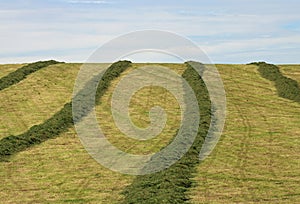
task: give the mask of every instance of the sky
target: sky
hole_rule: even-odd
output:
[[[104,44],[117,37],[127,33],[139,30],[161,30],[175,33],[192,41],[205,52],[212,63],[247,63],[255,61],[263,61],[280,64],[300,63],[300,0],[294,0],[194,0],[177,1],[165,0],[77,0],[12,0],[8,1],[0,1],[0,63],[19,63],[50,59],[68,62],[85,62],[92,53]],[[136,57],[140,60],[148,61],[147,55]],[[160,60],[159,56],[155,56],[154,60]],[[165,58],[161,57],[161,62]]]

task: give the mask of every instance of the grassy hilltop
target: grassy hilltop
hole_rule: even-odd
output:
[[[300,82],[300,65],[278,65],[273,80],[267,78],[270,65],[259,64],[239,65],[216,65],[224,83],[227,100],[227,115],[225,128],[222,137],[211,155],[202,163],[194,162],[194,151],[170,170],[154,176],[136,177],[113,172],[100,165],[86,152],[79,139],[71,121],[61,130],[51,131],[51,124],[57,128],[62,128],[55,118],[58,112],[65,108],[72,98],[73,87],[81,64],[51,62],[21,78],[17,82],[4,87],[0,92],[0,176],[2,183],[0,187],[0,203],[173,203],[179,202],[202,203],[297,203],[300,199],[300,161],[300,105],[296,95]],[[180,123],[180,111],[174,97],[164,89],[156,87],[142,89],[133,96],[130,106],[130,112],[133,122],[140,127],[145,127],[149,124],[148,111],[154,105],[161,105],[168,114],[168,122],[163,132],[157,137],[149,141],[139,142],[124,137],[115,126],[110,111],[110,102],[113,91],[118,82],[131,71],[144,64],[133,64],[118,65],[113,73],[108,73],[107,82],[100,94],[96,107],[97,118],[110,142],[124,151],[134,154],[147,154],[157,152],[172,140]],[[172,69],[192,82],[197,90],[206,91],[196,85],[202,81],[193,77],[186,64],[161,64]],[[28,63],[18,65],[0,65],[0,79],[7,80]],[[280,87],[286,87],[284,93],[291,93],[292,99],[280,94]],[[62,118],[70,116],[68,110],[61,115]],[[49,124],[42,130],[38,129],[49,120]],[[45,139],[35,138],[37,132]],[[201,134],[199,133],[199,143],[201,143]]]

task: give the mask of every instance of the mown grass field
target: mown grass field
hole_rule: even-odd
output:
[[[117,203],[120,199],[120,190],[122,186],[122,178],[126,183],[126,176],[108,170],[101,166],[89,156],[81,144],[75,132],[74,128],[70,128],[67,132],[60,134],[58,138],[49,140],[40,145],[34,146],[29,151],[24,151],[12,158],[9,162],[1,163],[0,168],[1,179],[4,178],[7,185],[1,186],[0,192],[2,201],[8,203],[69,203],[73,202],[86,203]],[[69,64],[68,67],[59,68],[53,70],[56,76],[56,80],[61,83],[56,87],[56,91],[63,89],[67,85],[72,85],[66,89],[67,91],[57,95],[53,93],[51,98],[48,94],[49,100],[46,104],[42,104],[47,111],[47,104],[51,104],[57,98],[62,100],[57,106],[57,112],[67,102],[71,100],[74,83],[81,64]],[[50,76],[48,70],[54,67],[50,67],[47,69],[41,70],[33,74],[22,82],[24,83]],[[50,88],[53,78],[41,85],[41,90],[45,86]],[[55,112],[46,111],[49,115],[53,115]],[[35,114],[29,114],[33,119]],[[68,81],[64,82],[67,74]],[[31,77],[38,79],[31,80]],[[43,77],[39,77],[41,73]],[[33,102],[32,106],[36,105]]]
[[[135,125],[142,128],[147,127],[150,123],[148,112],[153,106],[161,106],[165,111],[168,116],[168,120],[164,129],[158,136],[152,139],[144,141],[140,141],[127,137],[121,132],[120,132],[115,124],[110,110],[112,93],[122,76],[125,76],[133,70],[146,64],[134,64],[132,67],[124,72],[119,79],[114,81],[108,91],[102,99],[102,104],[96,107],[97,118],[100,126],[110,142],[123,151],[133,154],[146,154],[155,153],[168,144],[171,140],[179,127],[181,118],[180,108],[174,96],[169,92],[163,88],[159,87],[146,87],[136,92],[131,99],[131,101],[129,109],[131,118]],[[163,66],[167,66],[179,74],[182,74],[186,67],[182,64],[167,64]]]
[[[299,164],[300,154],[300,142],[299,138],[300,134],[300,104],[278,97],[273,83],[261,77],[258,72],[256,66],[250,65],[219,65],[218,69],[223,79],[227,96],[227,117],[225,129],[222,137],[212,155],[200,165],[195,179],[196,185],[190,193],[194,203],[250,203],[254,202],[265,203],[298,203],[300,196],[300,189],[299,185],[300,179],[300,168]],[[299,73],[299,70],[290,68],[283,73],[291,71],[288,76],[297,76],[291,70]]]
[[[225,86],[227,98],[227,117],[225,129],[220,141],[211,156],[198,166],[194,179],[194,185],[187,194],[193,203],[296,203],[300,198],[300,178],[300,167],[299,162],[300,148],[300,104],[279,97],[273,83],[261,77],[255,65],[217,65]],[[0,176],[2,183],[0,187],[0,203],[120,203],[123,199],[122,191],[133,181],[134,177],[113,172],[101,166],[89,156],[79,141],[74,128],[70,128],[67,132],[15,155],[6,162],[0,162]],[[29,128],[44,121],[62,108],[64,104],[71,100],[74,83],[81,64],[56,64],[35,72],[19,83],[0,91],[0,138],[25,132]],[[143,154],[157,151],[169,142],[178,127],[180,113],[174,98],[163,89],[157,88],[144,88],[133,96],[130,109],[133,121],[139,126],[144,127],[149,124],[148,109],[154,105],[162,105],[168,114],[169,120],[163,133],[153,140],[145,142],[137,142],[124,137],[114,126],[109,110],[111,95],[115,86],[121,78],[141,64],[134,64],[117,78],[113,82],[101,99],[101,104],[96,107],[98,121],[111,142],[126,152]],[[284,75],[300,82],[300,67],[295,65],[284,65],[279,67]],[[23,65],[0,65],[0,78],[22,66]],[[178,64],[164,64],[182,74],[186,66]]]

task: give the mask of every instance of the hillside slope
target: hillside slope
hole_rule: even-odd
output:
[[[299,166],[300,104],[286,99],[279,97],[273,82],[261,77],[256,66],[252,65],[217,65],[225,86],[227,97],[227,117],[225,130],[220,141],[210,157],[198,166],[195,175],[193,188],[186,194],[195,203],[230,203],[234,202],[243,203],[295,203],[300,200],[299,187],[300,170]],[[0,178],[3,184],[0,188],[0,203],[121,203],[124,199],[123,191],[134,181],[135,177],[117,173],[103,167],[90,157],[83,147],[73,127],[71,127],[65,132],[60,134],[57,138],[48,140],[15,155],[5,162],[0,162]],[[35,72],[20,82],[0,92],[0,139],[8,136],[24,133],[32,126],[42,123],[62,108],[64,104],[71,100],[74,83],[81,64],[56,64]],[[145,89],[133,97],[133,104],[131,108],[133,121],[142,127],[146,126],[149,122],[147,109],[154,104],[165,103],[166,110],[173,114],[169,115],[171,120],[166,131],[158,137],[150,142],[136,142],[126,139],[114,129],[109,110],[111,95],[117,83],[131,70],[142,64],[135,64],[113,81],[102,99],[102,103],[96,106],[97,119],[108,135],[110,141],[123,150],[132,153],[147,153],[157,151],[170,141],[178,125],[178,107],[173,105],[174,99],[161,89]],[[284,75],[300,82],[299,66],[289,65],[281,65],[280,69]],[[14,71],[22,65],[0,65],[2,77]],[[185,69],[183,65],[173,64],[167,64],[182,75]],[[156,96],[151,100],[150,95]]]

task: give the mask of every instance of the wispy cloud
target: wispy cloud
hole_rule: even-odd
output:
[[[87,1],[83,0],[72,0],[68,1],[68,3],[75,4],[111,4],[112,2],[97,0],[85,0]]]
[[[299,32],[300,24],[300,15],[298,10],[300,2],[295,0],[288,0],[284,2],[277,0],[268,0],[264,1],[254,0],[249,3],[241,4],[239,0],[224,0],[221,4],[219,0],[203,1],[196,1],[192,0],[180,1],[163,0],[159,1],[121,0],[63,0],[43,1],[31,0],[25,1],[17,0],[0,1],[0,42],[1,46],[0,53],[0,63],[38,60],[42,58],[53,58],[72,61],[83,61],[98,47],[109,40],[131,31],[147,29],[166,30],[188,37],[200,46],[214,62],[234,62],[239,63],[247,62],[257,59],[261,60],[265,59],[271,62],[299,62],[300,48],[300,36]],[[185,52],[192,52],[190,49]]]

